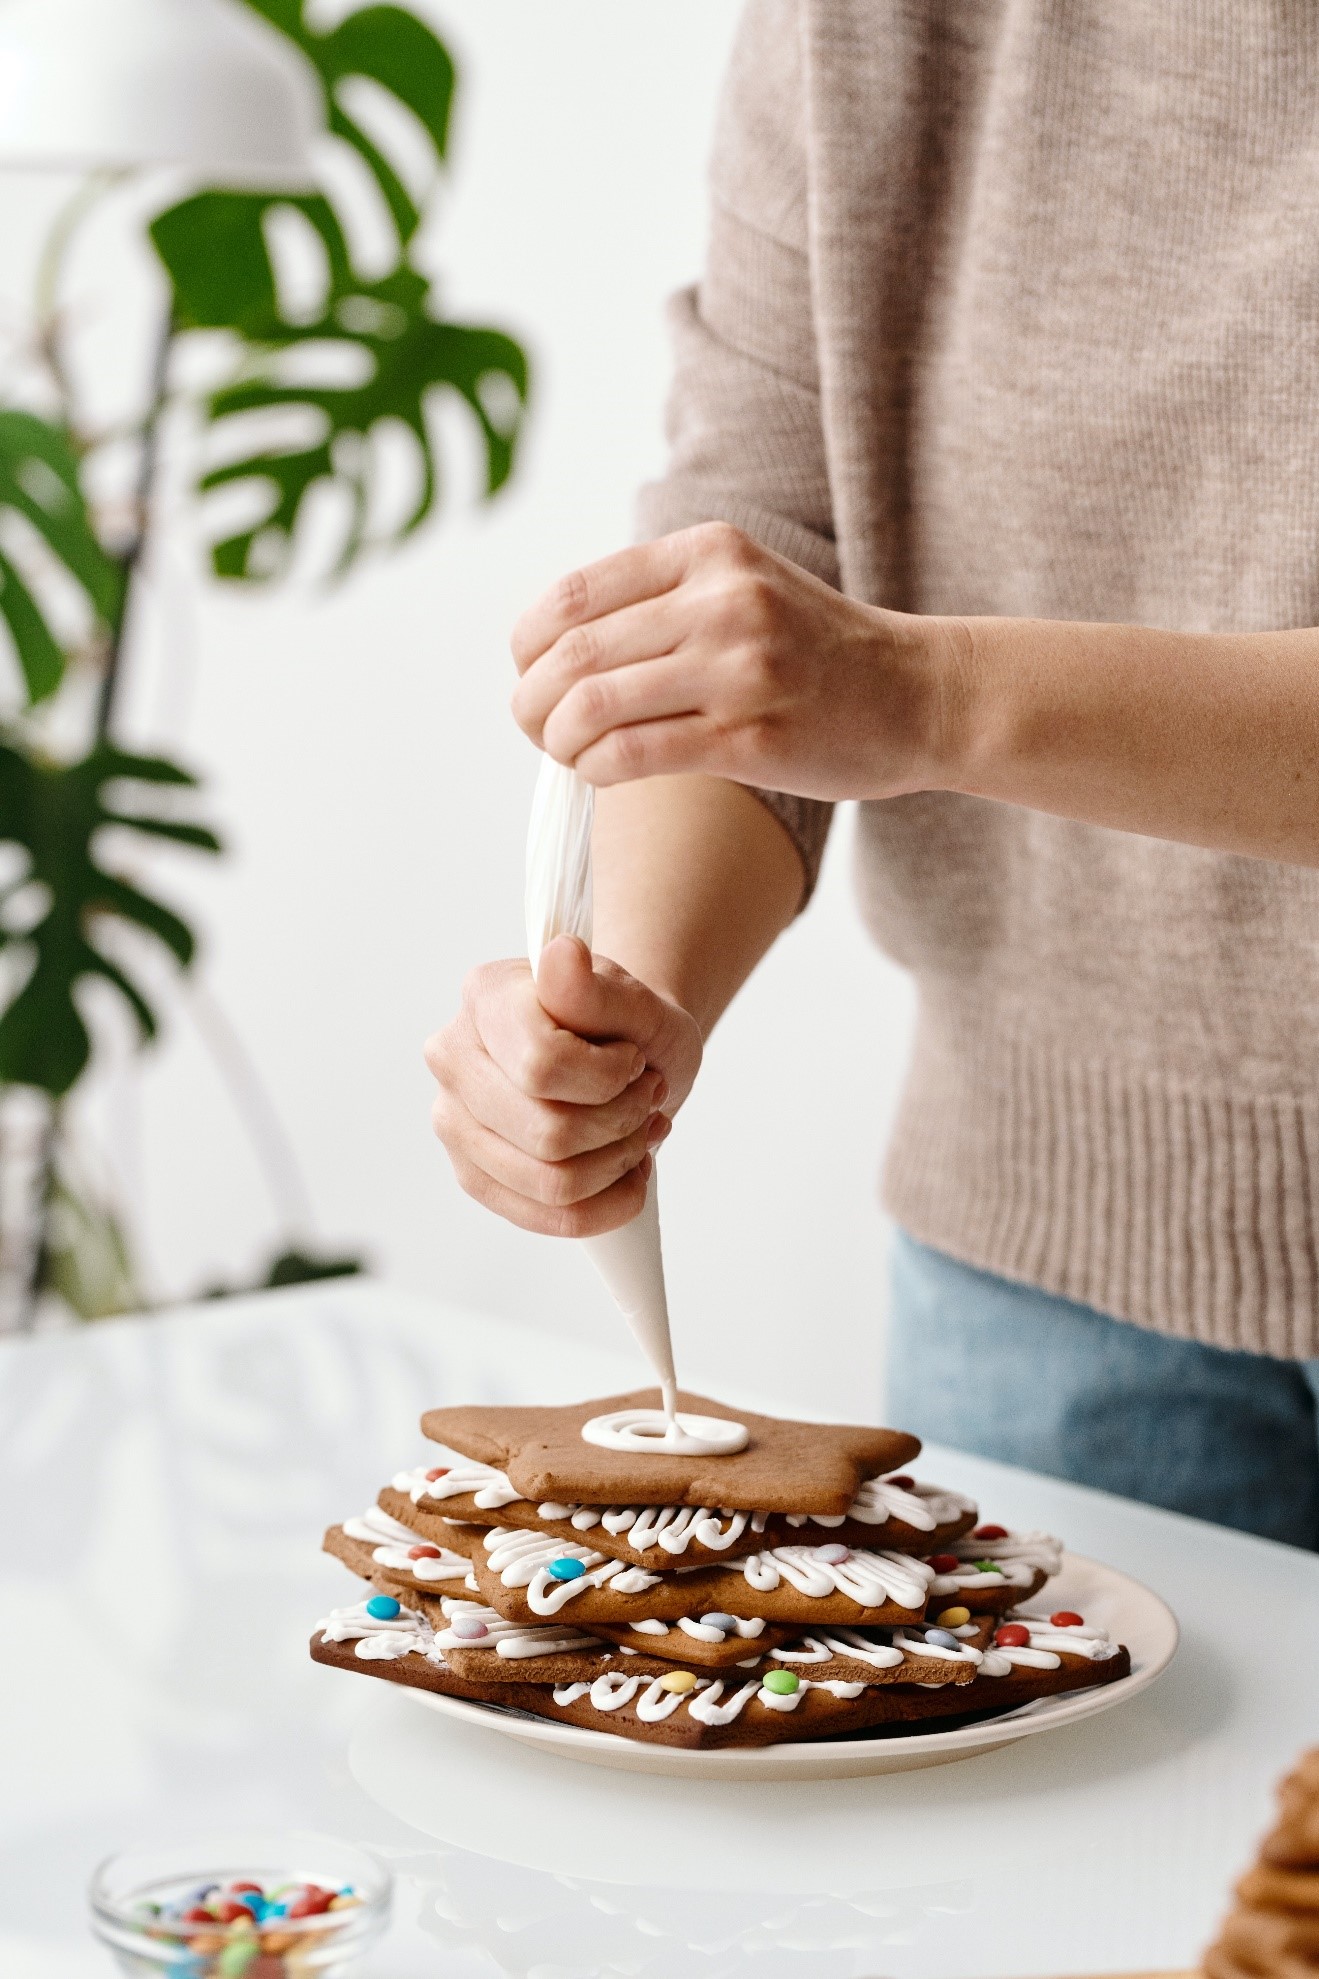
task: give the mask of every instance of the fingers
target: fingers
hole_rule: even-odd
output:
[[[560,762],[575,766],[585,750],[615,729],[696,713],[701,710],[703,690],[708,692],[711,679],[690,646],[679,653],[589,678],[570,688],[543,725],[543,748]]]
[[[454,1173],[462,1188],[477,1201],[519,1227],[542,1234],[560,1237],[582,1238],[603,1234],[633,1220],[644,1206],[646,1187],[653,1166],[650,1156],[602,1194],[568,1206],[551,1206],[521,1196],[478,1168],[460,1159],[453,1160]]]
[[[678,593],[672,592],[625,607],[568,630],[524,670],[511,697],[512,712],[522,729],[539,746],[545,746],[544,731],[547,718],[581,682],[590,682],[617,669],[629,669],[670,653],[684,634],[688,614],[679,608]]]
[[[646,1059],[669,1014],[661,998],[645,985],[611,963],[594,961],[589,950],[576,937],[562,936],[547,945],[540,958],[535,990],[545,1016],[580,1039],[605,1038],[630,1041]]]
[[[473,1118],[451,1092],[441,1086],[434,1105],[434,1124],[452,1159],[464,1161],[515,1194],[550,1208],[566,1208],[606,1191],[644,1161],[653,1138],[656,1145],[668,1132],[667,1122],[659,1122],[653,1131],[649,1117],[633,1134],[610,1145],[556,1161],[543,1161],[529,1155]]]
[[[648,1069],[617,1098],[597,1107],[534,1099],[516,1087],[484,1050],[478,1049],[446,1063],[442,1083],[475,1121],[531,1158],[552,1164],[614,1145],[648,1128],[668,1096],[667,1082],[660,1070]]]
[[[598,788],[651,777],[698,773],[713,775],[735,781],[744,780],[737,741],[706,714],[692,713],[613,728],[581,751],[574,762],[579,774]]]
[[[572,628],[670,591],[681,581],[690,561],[696,531],[687,531],[628,548],[564,576],[518,618],[509,642],[520,674]]]
[[[610,1042],[593,1042],[545,1010],[526,962],[490,964],[470,976],[464,990],[464,1009],[483,1048],[515,1087],[532,1098],[598,1106],[617,1099],[645,1069],[645,1052],[621,1030],[602,1025],[597,1034]],[[575,945],[586,958],[585,973],[591,975],[589,953]]]

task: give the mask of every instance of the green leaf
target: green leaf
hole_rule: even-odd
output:
[[[385,89],[413,113],[430,139],[437,168],[445,157],[455,82],[454,64],[447,50],[430,28],[412,14],[397,6],[377,5],[363,7],[323,34],[306,24],[304,0],[247,0],[247,4],[292,40],[315,66],[328,93],[328,127],[358,152],[374,176],[391,212],[401,246],[406,246],[416,230],[421,214],[391,163],[345,107],[342,85],[351,78],[364,77]]]
[[[154,786],[194,788],[195,778],[169,759],[134,755],[103,742],[82,760],[65,766],[37,760],[12,741],[0,742],[0,842],[17,846],[24,856],[23,872],[5,890],[1,906],[34,881],[44,890],[44,902],[34,925],[16,933],[0,923],[0,947],[32,962],[31,972],[0,1015],[0,1082],[36,1086],[58,1098],[71,1088],[88,1063],[91,1042],[74,996],[82,980],[96,976],[112,985],[133,1012],[144,1041],[156,1035],[156,1018],[143,992],[96,941],[101,924],[110,921],[133,927],[162,944],[185,969],[196,951],[193,932],[175,912],[99,862],[96,835],[107,826],[152,837],[168,837],[214,853],[220,844],[206,829],[145,812],[145,791]],[[126,809],[108,794],[126,785],[143,792],[135,810]]]
[[[126,1235],[112,1208],[91,1200],[57,1168],[50,1190],[38,1289],[58,1295],[77,1317],[88,1321],[133,1309],[141,1303]]]
[[[495,492],[510,475],[529,383],[527,356],[504,332],[438,320],[429,313],[427,281],[404,262],[376,283],[356,277],[336,215],[324,199],[244,192],[208,192],[184,202],[156,219],[151,235],[174,285],[177,319],[183,328],[230,328],[247,343],[241,376],[212,394],[205,407],[218,433],[234,417],[298,406],[315,412],[321,431],[315,442],[299,447],[259,448],[204,475],[202,490],[249,483],[265,490],[265,510],[252,526],[214,546],[213,561],[218,576],[251,581],[272,576],[287,559],[308,493],[319,483],[337,486],[350,495],[351,518],[338,553],[336,569],[345,570],[364,547],[363,523],[371,493],[370,435],[383,421],[399,422],[413,435],[420,461],[420,491],[412,512],[385,540],[396,544],[414,531],[433,509],[440,475],[425,417],[429,394],[446,388],[460,394],[476,418],[484,441],[487,493]],[[292,323],[281,316],[264,225],[265,216],[280,203],[293,206],[309,220],[326,246],[331,286],[324,315],[313,323]],[[364,383],[339,388],[284,383],[278,366],[281,354],[325,342],[362,352],[369,369]],[[490,408],[502,399],[511,415],[498,420]]]
[[[66,430],[23,410],[0,409],[0,509],[22,516],[84,593],[98,619],[107,627],[116,625],[122,611],[125,579],[122,565],[102,548],[95,534],[80,487],[78,455]],[[37,599],[8,556],[0,551],[0,615],[6,623],[24,678],[31,705],[53,693],[63,675],[67,657]]]

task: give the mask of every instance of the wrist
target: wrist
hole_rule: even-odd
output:
[[[979,664],[974,621],[959,616],[912,616],[905,620],[914,649],[909,666],[913,711],[911,747],[913,777],[910,787],[916,790],[959,790],[976,751]]]

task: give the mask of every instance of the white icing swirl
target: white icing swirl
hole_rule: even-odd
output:
[[[449,1599],[443,1605],[450,1627],[436,1634],[435,1641],[440,1649],[493,1651],[500,1659],[515,1660],[587,1649],[611,1651],[614,1646],[588,1634],[549,1626],[538,1628],[507,1620],[483,1604]],[[455,1623],[481,1624],[485,1634],[475,1638],[456,1629]]]
[[[838,1591],[865,1608],[881,1607],[889,1601],[914,1611],[922,1609],[932,1585],[937,1585],[933,1572],[924,1561],[892,1552],[850,1551],[842,1561],[822,1558],[823,1549],[804,1546],[783,1546],[750,1556],[740,1564],[747,1583],[759,1592],[773,1591],[784,1580],[807,1598],[822,1598]]]
[[[403,1607],[393,1620],[368,1614],[368,1604],[365,1600],[351,1606],[335,1609],[317,1625],[322,1639],[328,1642],[354,1641],[356,1656],[364,1660],[395,1660],[416,1652],[441,1667],[444,1658],[437,1646],[434,1632],[424,1618]]]
[[[1053,1577],[1061,1571],[1063,1559],[1063,1543],[1056,1536],[1041,1532],[1018,1533],[1010,1532],[1000,1538],[978,1538],[971,1533],[948,1548],[962,1560],[974,1562],[983,1558],[999,1562],[1018,1562]]]
[[[995,1562],[992,1571],[982,1570],[971,1563],[952,1572],[938,1575],[932,1580],[929,1590],[930,1596],[943,1596],[961,1591],[970,1591],[982,1588],[999,1589],[1005,1586],[1024,1589],[1032,1588],[1038,1577],[1038,1567],[1028,1560],[1004,1560]],[[989,1559],[989,1554],[976,1554],[977,1559]]]
[[[985,1677],[1004,1677],[1015,1667],[1051,1670],[1061,1667],[1061,1652],[1093,1662],[1107,1661],[1119,1653],[1119,1647],[1102,1628],[1058,1627],[1047,1620],[1014,1613],[1006,1621],[1027,1628],[1030,1638],[1029,1644],[1001,1646],[996,1642],[983,1653],[980,1674]]]
[[[521,1497],[504,1473],[490,1466],[456,1456],[450,1466],[420,1466],[396,1474],[392,1481],[394,1489],[410,1496],[415,1505],[428,1498],[440,1503],[455,1496],[472,1494],[477,1508],[494,1511],[511,1503],[521,1501]],[[444,1473],[435,1477],[429,1473],[440,1470]]]
[[[526,1530],[491,1528],[482,1538],[490,1567],[506,1586],[526,1587],[528,1606],[537,1614],[556,1614],[567,1602],[588,1589],[609,1585],[620,1594],[638,1593],[657,1584],[659,1577],[615,1559],[608,1559],[576,1542],[560,1542]],[[584,1573],[573,1579],[558,1579],[549,1572],[550,1564],[566,1557],[580,1562]]]
[[[915,1530],[928,1533],[942,1525],[953,1524],[976,1510],[974,1501],[940,1487],[918,1483],[909,1486],[897,1485],[880,1476],[864,1481],[845,1515],[793,1513],[787,1515],[787,1522],[795,1528],[810,1523],[826,1528],[836,1528],[848,1520],[867,1525],[881,1525],[893,1520]]]
[[[595,1446],[631,1454],[699,1456],[729,1455],[745,1448],[749,1439],[745,1426],[730,1420],[683,1413],[670,1416],[660,1409],[625,1409],[589,1419],[582,1427],[581,1438]]]
[[[463,1556],[442,1547],[417,1558],[410,1557],[415,1550],[429,1544],[410,1528],[395,1520],[377,1506],[371,1506],[359,1517],[344,1521],[342,1529],[348,1537],[373,1546],[372,1558],[376,1564],[408,1575],[421,1584],[453,1580],[465,1580],[470,1570],[470,1562]]]

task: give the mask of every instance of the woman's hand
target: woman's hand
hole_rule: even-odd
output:
[[[512,700],[515,717],[532,740],[600,786],[660,775],[695,772],[823,799],[879,797],[930,787],[959,650],[952,622],[889,613],[847,598],[727,524],[708,524],[620,552],[563,579],[517,621],[511,645],[521,675]]]
[[[642,1209],[652,1150],[665,1138],[701,1064],[702,1040],[693,1017],[572,937],[561,937],[544,950],[537,984],[525,959],[496,962],[475,970],[466,982],[461,1012],[426,1045],[426,1061],[438,1084],[432,1119],[463,1190],[513,1223],[545,1234],[578,1237],[600,1234],[630,1221]]]

